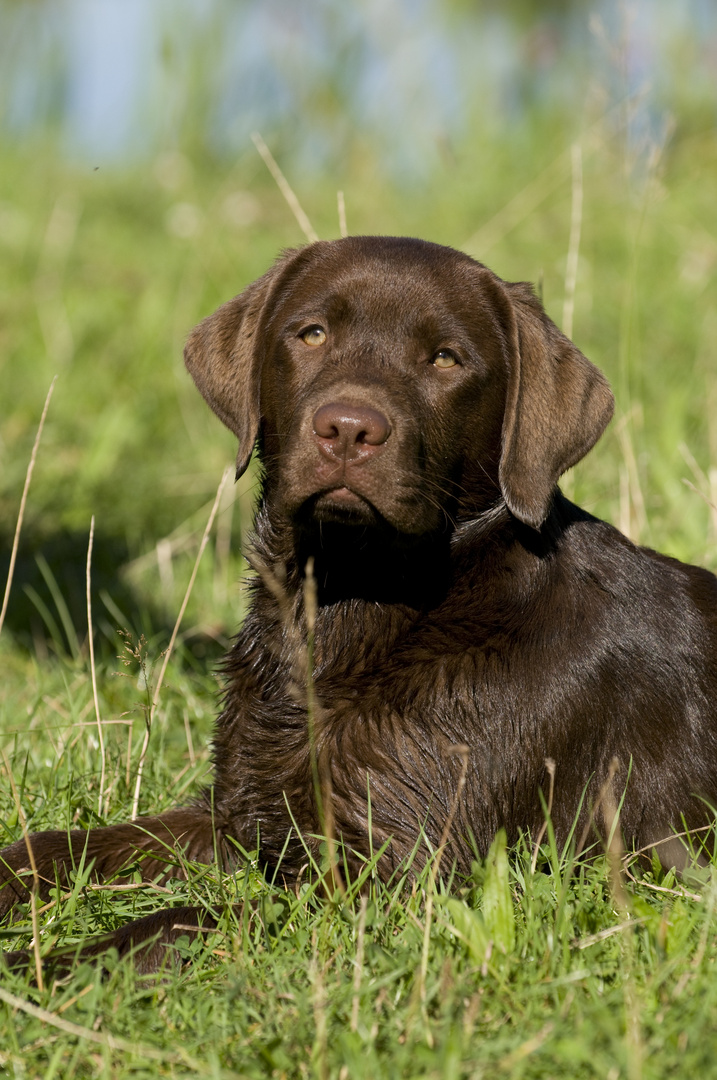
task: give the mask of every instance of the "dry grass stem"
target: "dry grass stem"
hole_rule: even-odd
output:
[[[620,828],[618,807],[615,797],[613,780],[620,768],[618,759],[612,758],[608,771],[608,776],[601,793],[600,803],[606,832],[606,851],[613,895],[619,910],[626,915],[629,913],[629,903],[623,880],[623,870],[624,848]]]
[[[314,638],[318,607],[316,583],[313,558],[309,558],[305,567],[302,592],[306,632],[305,641],[300,626],[297,603],[287,593],[284,566],[269,567],[256,551],[245,550],[244,555],[251,569],[258,574],[267,590],[275,598],[293,655],[290,689],[292,698],[306,710],[311,772],[320,830],[326,842],[329,866],[323,881],[330,899],[337,890],[343,898],[346,891],[339,865],[333,810],[333,796],[330,772],[321,760],[316,737],[316,726],[321,714],[321,704],[315,697],[313,684]]]
[[[29,860],[33,879],[33,884],[30,896],[31,916],[33,931],[33,949],[37,984],[39,989],[43,991],[42,963],[40,958],[38,913],[36,901],[39,890],[39,876],[26,820],[10,765],[4,750],[1,750],[2,758],[9,781]]]
[[[633,421],[642,415],[634,405],[629,414],[622,418],[616,429],[624,460],[620,470],[621,487],[620,498],[620,528],[634,543],[639,543],[647,527],[647,516],[644,497],[642,492],[637,461],[635,453],[632,431]]]
[[[614,935],[622,932],[627,929],[631,930],[636,926],[644,923],[646,919],[630,919],[605,929],[597,933],[580,938],[574,938],[571,942],[571,946],[580,949],[584,949],[605,940]]]
[[[162,895],[174,895],[171,889],[152,882],[139,882],[127,884],[109,884],[103,881],[93,882],[88,881],[83,884],[83,892],[90,892],[130,893],[139,891]],[[55,907],[58,899],[53,899],[38,909],[38,915],[43,915]],[[72,897],[72,891],[61,892],[59,899],[64,902]]]
[[[470,749],[468,745],[461,743],[450,747],[447,752],[447,756],[459,756],[461,760],[461,769],[456,789],[449,813],[443,828],[436,860],[434,864],[434,881],[437,876],[444,850],[448,841],[460,800],[466,783]]]
[[[345,201],[343,189],[337,192],[337,198],[339,225],[340,237],[345,238],[348,236]]]
[[[221,501],[217,524],[215,544],[215,570],[213,588],[214,598],[220,603],[227,601],[231,573],[229,571],[230,562],[233,513],[236,500],[236,491],[228,486]]]
[[[678,445],[678,449],[681,455],[693,473],[698,482],[709,488],[709,479],[697,461],[688,445],[681,441]],[[690,485],[683,477],[683,482],[690,486],[695,490],[694,485]]]
[[[571,174],[573,146],[560,154],[461,245],[461,249],[482,259],[487,251],[501,241],[510,232],[533,213]],[[581,158],[590,156],[604,146],[604,132],[616,126],[623,131],[631,118],[625,114],[624,102],[618,102],[597,119],[584,134],[581,141]]]
[[[686,478],[683,478],[682,482],[701,497],[711,509],[714,515],[717,515],[717,507],[716,503],[696,486],[696,485]],[[711,480],[710,485],[711,487]]]
[[[562,327],[564,334],[569,338],[573,337],[574,307],[582,221],[583,203],[582,151],[579,143],[574,143],[571,150],[572,174],[572,199],[570,232],[566,268]]]
[[[461,757],[461,770],[449,814],[446,820],[439,844],[431,870],[426,900],[424,934],[420,972],[420,1001],[425,1007],[426,985],[430,945],[430,935],[435,889],[435,885],[438,875],[442,858],[466,782],[470,749],[466,744],[457,744],[449,749],[448,755]],[[427,1028],[427,1036],[430,1044],[431,1036]]]
[[[525,1041],[515,1050],[509,1053],[498,1062],[498,1069],[513,1074],[521,1062],[538,1050],[553,1031],[555,1025],[548,1021],[538,1033]]]
[[[697,902],[702,902],[703,896],[685,889],[676,889],[659,885],[642,880],[638,880],[626,867],[624,871],[626,877],[634,883],[640,885],[640,887],[664,894],[674,896],[683,899],[688,899]]]
[[[279,166],[259,132],[253,132],[251,138],[275,181],[281,193],[289,206],[306,238],[309,243],[316,242],[319,238],[312,226],[296,195],[286,179]]]
[[[631,931],[637,923],[630,916],[630,905],[623,874],[624,849],[620,827],[618,806],[614,790],[614,778],[619,770],[619,760],[613,757],[609,767],[608,777],[602,789],[600,802],[606,833],[606,850],[611,891],[614,905],[626,924],[621,942],[623,963],[625,974],[624,993],[626,1021],[627,1067],[629,1080],[641,1080],[644,1051],[641,1030],[639,997],[634,975],[633,937]]]
[[[680,443],[678,449],[691,469],[699,487],[686,478],[682,478],[682,482],[701,497],[710,509],[712,532],[713,536],[717,538],[717,469],[709,467],[707,475],[699,465],[689,447],[684,443]]]
[[[91,564],[94,535],[95,519],[94,514],[91,519],[86,566],[86,590],[88,629],[88,637],[91,677],[94,704],[101,760],[101,769],[98,802],[98,816],[102,818],[106,766],[103,727],[100,714],[97,685],[93,638],[93,628],[91,598]]]
[[[12,994],[0,987],[0,999],[11,1007],[32,1016],[46,1024],[81,1039],[125,1053],[130,1053],[138,1057],[161,1061],[190,1061],[183,1056],[179,1057],[161,1052],[152,1047],[128,1041],[108,1034],[104,1034],[78,1025]]]
[[[138,814],[138,806],[143,772],[152,724],[158,704],[163,681],[185,611],[192,592],[203,553],[206,547],[226,483],[234,470],[227,466],[219,484],[211,511],[202,538],[192,572],[168,646],[163,655],[163,662],[155,686],[152,702],[147,720],[137,773],[132,808],[131,819],[135,820]]]
[[[482,259],[487,251],[496,245],[508,233],[527,217],[564,182],[569,173],[569,153],[564,151],[477,230],[461,245],[461,249]]]
[[[547,829],[548,820],[551,816],[554,794],[554,783],[556,767],[555,762],[552,758],[546,758],[545,763],[549,776],[549,792],[545,819],[542,824],[535,842],[531,863],[531,873],[535,874],[540,846]]]
[[[589,834],[595,823],[596,816],[603,806],[606,793],[609,787],[611,788],[614,776],[619,766],[616,758],[613,758],[608,769],[608,776],[601,787],[596,801],[591,810],[576,849],[575,857],[579,856],[583,849]]]
[[[360,989],[363,969],[364,957],[365,930],[368,900],[367,896],[363,895],[360,902],[360,907],[357,936],[356,957],[356,965],[354,970],[352,1007],[350,1025],[351,1032],[357,1032],[360,1001]]]
[[[310,966],[310,974],[312,978],[313,988],[312,1001],[315,1025],[315,1040],[312,1054],[319,1080],[328,1080],[329,1070],[327,1057],[328,1041],[328,1018],[327,1014],[328,1000],[324,979],[324,973],[318,953],[317,937],[314,931],[312,946],[312,958]]]
[[[293,613],[292,606],[285,588],[285,584],[280,575],[272,570],[257,553],[248,548],[242,553],[249,566],[261,579],[267,589],[275,599],[279,607],[282,620],[287,625],[287,630],[291,630],[293,623],[292,615]],[[278,568],[281,572],[284,567],[282,563]]]
[[[312,771],[316,794],[321,830],[326,840],[328,860],[327,884],[330,897],[338,890],[341,896],[345,896],[345,888],[338,861],[333,806],[333,791],[329,767],[321,762],[316,737],[316,722],[320,712],[320,705],[315,698],[313,680],[313,661],[314,639],[318,606],[316,580],[314,574],[314,561],[312,556],[307,562],[304,578],[303,595],[307,632],[307,642],[305,650],[299,650],[298,655],[305,656],[304,672],[306,691],[307,718],[312,764]]]
[[[189,765],[192,769],[196,764],[196,755],[194,749],[188,710],[184,709],[184,723],[185,733],[189,758]]]
[[[25,482],[21,499],[13,542],[9,567],[2,607],[0,611],[0,634],[4,623],[14,572],[26,502],[39,445],[47,413],[57,377],[56,375],[51,383],[46,397],[26,474]]]
[[[709,832],[715,829],[715,823],[697,827],[677,833],[673,833],[668,836],[637,849],[626,853],[624,860],[626,867],[628,862],[641,854],[651,851],[663,844],[667,843],[671,843],[676,839],[688,838],[698,833]]]
[[[314,573],[314,560],[311,556],[307,561],[304,580],[304,603],[307,631],[309,639],[313,640],[316,624],[316,620],[318,609],[317,590],[316,579]]]

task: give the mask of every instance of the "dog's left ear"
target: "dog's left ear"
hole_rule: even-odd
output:
[[[547,517],[558,477],[590,451],[613,415],[614,399],[606,378],[549,319],[529,285],[503,283],[509,300],[508,334],[509,366],[499,477],[502,493],[511,512],[520,520],[538,530]]]

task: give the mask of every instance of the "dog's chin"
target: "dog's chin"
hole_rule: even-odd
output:
[[[382,516],[369,500],[347,487],[340,487],[317,493],[305,502],[301,509],[299,516],[305,520],[323,524],[330,523],[358,526],[376,526],[383,522]]]

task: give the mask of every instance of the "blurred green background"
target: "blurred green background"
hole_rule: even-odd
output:
[[[183,368],[182,345],[191,326],[265,270],[279,251],[305,239],[250,138],[260,130],[321,237],[339,236],[337,191],[343,191],[349,232],[411,234],[465,249],[506,278],[533,281],[551,315],[614,383],[617,416],[596,449],[562,481],[568,494],[639,541],[717,569],[717,5],[704,0],[0,0],[0,604],[25,475],[48,386],[58,376],[30,487],[19,557],[1,638],[0,732],[18,791],[17,804],[0,764],[0,845],[21,837],[21,808],[30,830],[125,822],[133,810],[158,812],[196,794],[209,777],[208,739],[218,696],[213,666],[243,614],[241,538],[250,525],[256,482],[251,470],[224,497],[151,723],[160,659],[181,604],[219,481],[235,453],[234,440],[204,404]],[[296,898],[249,872],[227,877],[198,866],[162,900],[224,908],[241,899],[241,924],[182,972],[151,985],[121,965],[111,974],[81,966],[76,977],[35,988],[6,972],[1,983],[21,996],[0,1015],[0,1070],[26,1076],[218,1075],[352,1077],[703,1077],[714,1073],[714,885],[699,886],[703,903],[670,876],[629,885],[630,924],[604,865],[566,873],[553,847],[533,874],[525,845],[502,864],[500,913],[515,913],[515,947],[476,950],[490,871],[477,863],[466,903],[435,904],[432,931],[423,890],[374,894],[365,925],[352,903],[314,905],[308,881]],[[87,889],[81,872],[72,891],[42,908],[39,938],[28,911],[2,932],[7,947],[39,940],[44,951],[149,912],[159,903],[151,889],[121,893]],[[98,695],[95,710],[85,591],[88,535],[93,514],[92,607]],[[111,1047],[115,1035],[136,1046],[136,1056]]]
[[[564,480],[566,492],[643,543],[717,567],[717,289],[717,10],[712,3],[687,0],[503,3],[486,0],[171,0],[0,0],[0,583],[4,583],[25,473],[48,385],[58,375],[32,483],[1,648],[44,655],[83,652],[86,638],[85,563],[91,515],[96,519],[92,577],[98,648],[117,653],[117,626],[164,641],[172,627],[223,467],[234,458],[234,441],[207,409],[182,367],[182,344],[191,326],[265,270],[281,248],[303,243],[303,235],[250,139],[260,130],[321,237],[338,236],[337,191],[344,192],[349,232],[415,235],[467,250],[505,278],[533,280],[550,314],[610,377],[618,399],[616,420],[593,454]],[[241,533],[249,526],[255,481],[250,473],[225,498],[184,626],[185,655],[200,660],[223,649],[241,614]]]

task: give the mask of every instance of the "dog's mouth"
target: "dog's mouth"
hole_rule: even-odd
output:
[[[288,492],[284,500],[284,507],[297,526],[304,528],[330,523],[371,529],[381,532],[387,529],[390,534],[422,535],[434,531],[441,521],[435,521],[435,506],[425,506],[417,499],[407,498],[406,493],[387,483],[382,486],[372,485],[370,490],[364,491],[342,478],[338,482],[291,497],[293,493]]]

